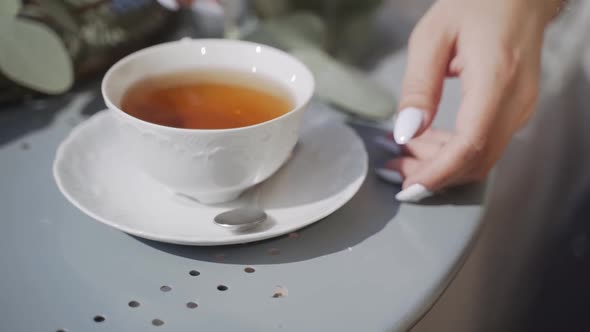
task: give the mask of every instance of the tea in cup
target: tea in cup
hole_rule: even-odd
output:
[[[110,68],[102,81],[102,92],[106,105],[116,116],[120,125],[121,159],[133,163],[137,170],[156,180],[174,193],[192,197],[205,204],[220,203],[235,199],[245,190],[267,179],[285,163],[297,141],[303,114],[313,94],[315,82],[310,71],[299,61],[283,51],[264,45],[243,41],[216,39],[184,39],[150,47],[136,52],[122,59]]]

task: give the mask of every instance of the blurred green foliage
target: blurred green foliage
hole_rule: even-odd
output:
[[[0,0],[0,91],[0,102],[17,100],[37,93],[50,94],[58,94],[67,91],[76,80],[99,72],[123,55],[147,44],[152,36],[166,26],[167,20],[172,14],[161,7],[156,1],[145,0]]]

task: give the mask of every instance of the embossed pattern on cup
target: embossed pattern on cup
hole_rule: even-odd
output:
[[[108,71],[103,80],[102,91],[106,104],[119,120],[119,133],[123,154],[118,161],[132,163],[135,167],[158,181],[172,192],[191,196],[204,203],[218,203],[233,199],[246,189],[268,178],[286,162],[296,142],[303,113],[313,93],[314,81],[311,72],[296,59],[281,51],[267,46],[241,41],[206,39],[195,39],[161,44],[134,53],[121,60]],[[147,76],[182,70],[193,70],[203,68],[218,68],[226,70],[249,70],[256,66],[256,74],[265,75],[283,86],[291,94],[295,106],[291,111],[275,119],[251,126],[238,128],[209,130],[173,128],[142,121],[122,111],[118,106],[127,87]]]

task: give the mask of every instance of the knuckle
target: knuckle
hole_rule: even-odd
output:
[[[461,153],[460,157],[464,160],[468,162],[474,162],[483,157],[487,148],[488,143],[488,139],[483,136],[475,136],[473,137],[467,137],[461,140],[462,143],[461,148]]]
[[[433,99],[433,95],[436,90],[437,92],[437,87],[433,80],[429,80],[422,78],[417,77],[413,77],[408,79],[404,82],[404,86],[403,90],[405,98],[429,99]]]

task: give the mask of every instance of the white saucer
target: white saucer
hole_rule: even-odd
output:
[[[58,148],[53,170],[58,187],[68,200],[81,210],[98,221],[133,235],[159,241],[192,245],[219,245],[250,242],[282,235],[306,226],[327,216],[348,202],[359,189],[367,174],[368,158],[363,142],[353,130],[341,123],[325,122],[314,125],[309,121],[302,128],[299,142],[290,161],[271,178],[233,202],[212,206],[207,206],[183,197],[176,196],[142,173],[124,162],[118,150],[116,121],[108,110],[95,115],[74,129]],[[213,224],[214,216],[230,208],[256,201],[270,216],[265,225],[244,233],[236,233]]]

